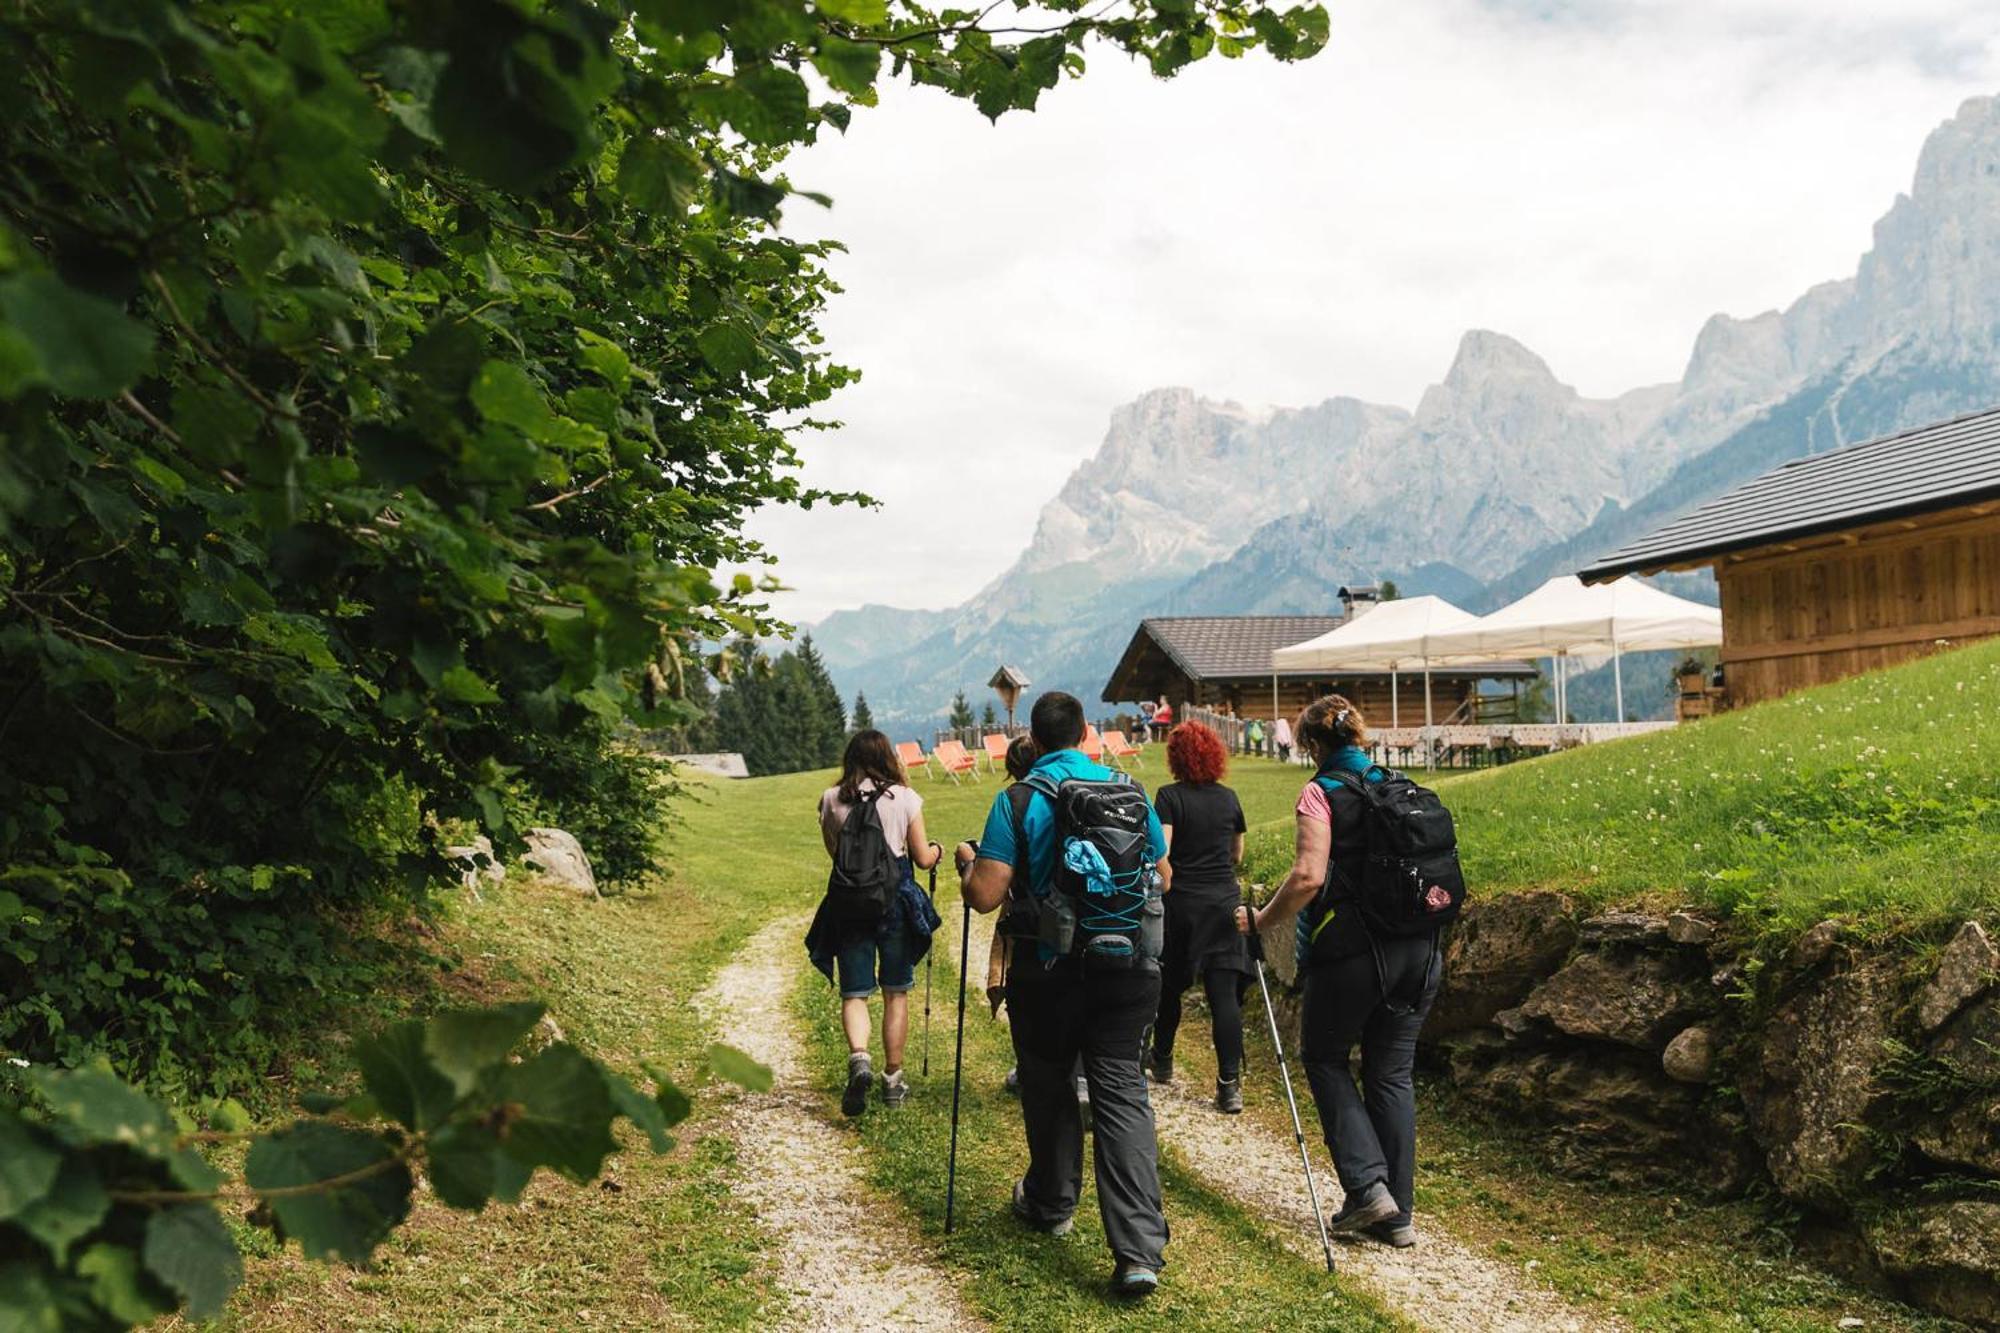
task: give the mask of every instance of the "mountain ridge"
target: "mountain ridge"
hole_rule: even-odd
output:
[[[881,608],[835,613],[812,628],[843,689],[865,688],[877,716],[908,724],[941,714],[954,689],[976,687],[1002,659],[1022,665],[1041,687],[1067,688],[1092,701],[1133,627],[1145,614],[1316,611],[1328,604],[1333,586],[1358,576],[1393,577],[1406,592],[1433,591],[1478,610],[1497,604],[1786,459],[2000,401],[2000,98],[1971,98],[1925,139],[1911,185],[1881,216],[1852,276],[1815,284],[1782,309],[1709,318],[1695,337],[1680,381],[1586,399],[1522,342],[1485,328],[1465,332],[1444,375],[1410,410],[1336,395],[1310,407],[1253,409],[1181,388],[1154,390],[1113,411],[1105,438],[1044,507],[1028,545],[1010,568],[961,606],[923,615]]]

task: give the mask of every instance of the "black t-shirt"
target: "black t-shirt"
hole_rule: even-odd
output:
[[[1245,818],[1235,791],[1218,783],[1172,783],[1161,788],[1155,798],[1155,808],[1162,824],[1173,828],[1170,856],[1175,883],[1203,884],[1234,883],[1234,837],[1246,830]]]

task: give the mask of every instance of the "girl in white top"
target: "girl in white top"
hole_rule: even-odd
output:
[[[823,905],[805,941],[814,962],[839,984],[843,1025],[849,1048],[849,1077],[841,1108],[850,1116],[862,1113],[874,1078],[869,1051],[870,1029],[869,999],[879,987],[883,994],[884,1071],[881,1096],[886,1107],[901,1106],[909,1091],[902,1069],[908,1026],[908,995],[914,984],[915,965],[927,951],[938,921],[932,905],[915,886],[913,868],[928,869],[937,863],[942,850],[928,839],[922,816],[923,798],[908,786],[891,742],[880,730],[859,731],[847,744],[840,782],[822,793],[818,809],[819,828],[829,857],[834,856],[848,816],[863,797],[880,791],[874,807],[888,848],[901,864],[903,883],[879,923],[835,920]]]

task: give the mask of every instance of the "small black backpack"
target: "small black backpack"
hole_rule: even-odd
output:
[[[827,888],[828,905],[841,919],[861,921],[879,920],[887,911],[900,881],[900,867],[887,842],[876,806],[888,789],[880,788],[862,793],[848,814],[839,833]]]
[[[1466,896],[1452,817],[1436,794],[1397,771],[1385,770],[1381,780],[1370,782],[1358,775],[1343,772],[1315,779],[1325,788],[1334,782],[1357,793],[1363,799],[1368,846],[1358,883],[1344,883],[1370,933],[1399,937],[1431,935],[1458,918]],[[1330,907],[1338,869],[1330,857],[1327,884],[1320,899],[1322,913]]]
[[[1092,968],[1123,969],[1156,965],[1163,952],[1164,918],[1149,835],[1150,804],[1143,788],[1126,776],[1105,780],[1069,779],[1057,783],[1036,772],[1021,785],[1048,796],[1054,811],[1056,860],[1049,892],[1038,901],[1035,915],[1040,942],[1060,957],[1079,957]]]

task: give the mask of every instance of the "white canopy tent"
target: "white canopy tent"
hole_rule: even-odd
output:
[[[1515,603],[1432,637],[1428,642],[1430,660],[1441,665],[1510,656],[1553,656],[1556,660],[1557,718],[1566,719],[1566,660],[1571,655],[1612,656],[1618,721],[1623,721],[1621,652],[1708,647],[1723,641],[1720,610],[1668,594],[1630,577],[1588,586],[1571,574],[1553,578]]]
[[[1426,727],[1432,725],[1429,667],[1438,658],[1431,648],[1449,632],[1476,623],[1473,615],[1440,598],[1426,595],[1388,601],[1315,639],[1275,650],[1272,657],[1273,671],[1390,671],[1392,688],[1392,725],[1400,725],[1396,684],[1398,671],[1415,665],[1424,669]],[[1454,661],[1478,661],[1486,658],[1474,657]]]

